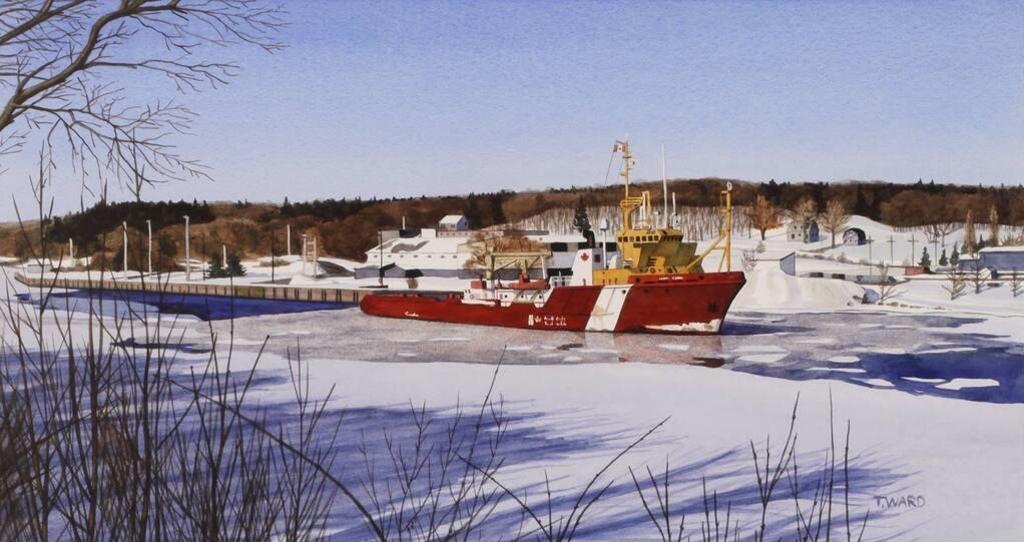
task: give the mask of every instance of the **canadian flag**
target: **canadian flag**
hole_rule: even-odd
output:
[[[613,152],[626,152],[627,147],[628,143],[616,140],[613,148]]]

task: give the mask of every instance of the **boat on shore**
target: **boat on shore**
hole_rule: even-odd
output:
[[[669,224],[666,212],[659,223],[652,209],[650,191],[630,194],[630,173],[633,162],[628,142],[616,142],[612,152],[621,153],[624,196],[620,203],[623,227],[615,234],[620,256],[613,264],[605,257],[597,258],[593,247],[577,250],[570,277],[545,277],[544,262],[548,254],[528,249],[504,252],[482,244],[480,262],[484,278],[471,281],[465,291],[440,294],[401,292],[376,292],[365,296],[359,304],[364,313],[375,316],[465,324],[548,330],[704,334],[718,333],[734,298],[745,283],[744,273],[730,270],[732,216],[731,185],[721,191],[722,222],[719,237],[699,255],[696,242],[683,241],[682,232]],[[718,271],[706,272],[703,267],[704,259],[714,250],[722,253]],[[503,283],[497,271],[519,266],[519,279]],[[542,275],[538,280],[530,277],[539,262]]]

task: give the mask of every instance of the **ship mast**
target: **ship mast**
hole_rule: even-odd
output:
[[[642,197],[630,196],[629,189],[630,173],[633,162],[628,141],[616,141],[613,152],[622,152],[623,164],[619,175],[623,178],[625,195],[619,204],[622,212],[622,224],[623,230],[629,230],[633,228],[632,213],[646,204],[647,200],[646,196]]]

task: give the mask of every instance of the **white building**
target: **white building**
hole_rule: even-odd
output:
[[[357,278],[377,277],[382,267],[386,277],[408,277],[412,276],[474,278],[479,277],[479,271],[466,265],[473,255],[471,245],[475,232],[464,229],[464,235],[454,236],[432,229],[420,229],[382,232],[382,243],[366,251],[366,265],[355,270]],[[586,242],[581,234],[554,234],[544,231],[514,233],[543,245],[551,252],[543,264],[548,276],[569,275],[577,252]],[[605,258],[600,240],[594,250],[595,263],[603,265]],[[607,246],[609,256],[614,264],[617,248],[614,242],[609,242]],[[539,267],[534,272],[538,278],[542,272]],[[510,277],[514,278],[515,270],[509,270]]]
[[[469,230],[469,224],[468,220],[464,215],[458,214],[450,214],[443,217],[438,224],[438,230],[443,231],[465,231]]]

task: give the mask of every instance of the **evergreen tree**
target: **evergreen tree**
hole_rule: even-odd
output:
[[[929,254],[926,246],[923,250],[922,256],[919,265],[927,270],[930,270],[931,262]]]
[[[585,237],[587,241],[587,248],[594,247],[594,235],[587,210],[583,203],[582,199],[580,199],[575,209],[573,227]]]
[[[983,236],[979,234],[978,239],[976,243],[976,251],[980,251],[982,249],[986,247],[986,241]]]
[[[949,258],[949,262],[953,267],[957,266],[960,260],[960,256],[958,251],[957,244],[955,243]]]
[[[234,253],[229,253],[227,259],[227,265],[226,272],[227,276],[234,277],[244,276],[246,273],[245,267],[241,265],[239,256]]]
[[[208,260],[208,265],[207,276],[210,278],[223,278],[228,276],[227,272],[218,256],[211,256]]]
[[[943,248],[941,254],[939,261],[939,266],[944,267],[948,266],[949,265],[949,261],[946,252],[945,248]]]

